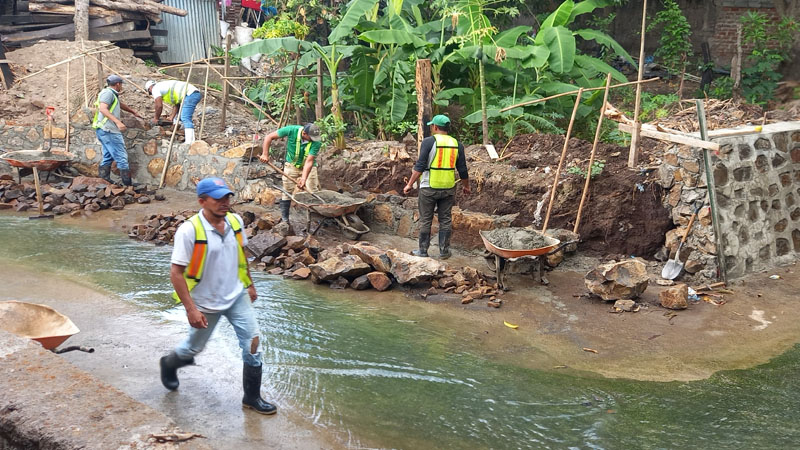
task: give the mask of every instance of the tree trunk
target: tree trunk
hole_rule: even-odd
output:
[[[75,39],[76,41],[80,40],[87,41],[89,40],[89,0],[75,0],[75,12],[74,16],[75,32]]]

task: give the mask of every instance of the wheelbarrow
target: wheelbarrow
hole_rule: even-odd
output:
[[[39,215],[30,218],[32,219],[41,218],[53,218],[53,215],[45,215],[43,209],[43,202],[38,171],[41,170],[48,171],[48,180],[49,178],[49,173],[56,168],[73,160],[74,155],[66,152],[53,152],[49,150],[27,150],[10,152],[3,154],[0,158],[13,167],[18,168],[18,180],[21,184],[21,178],[22,174],[19,169],[24,168],[32,169],[35,185],[38,203]]]
[[[508,290],[505,280],[506,273],[509,266],[508,262],[514,262],[524,260],[531,260],[534,264],[534,279],[541,284],[546,285],[550,282],[542,276],[543,268],[543,259],[547,256],[556,253],[568,245],[578,243],[574,241],[563,242],[550,236],[544,235],[534,230],[530,230],[530,232],[539,234],[547,244],[542,247],[530,249],[510,249],[502,248],[492,243],[488,235],[489,232],[481,230],[479,233],[487,251],[485,258],[490,268],[495,271],[498,287],[503,290]]]
[[[299,192],[291,196],[295,203],[307,209],[307,229],[310,235],[314,235],[322,226],[325,221],[333,220],[338,226],[345,238],[352,240],[358,240],[371,229],[355,214],[359,208],[368,202],[364,199],[358,199],[354,198],[352,203],[345,204],[327,203],[326,199],[339,194],[334,191],[322,190],[313,194],[305,191]],[[310,224],[313,219],[321,219],[316,229],[311,233]]]
[[[93,353],[95,349],[79,346],[71,346],[60,349],[55,349],[70,337],[80,331],[76,325],[66,316],[45,305],[15,301],[0,301],[0,329],[16,335],[37,341],[46,349],[58,354],[76,350]]]

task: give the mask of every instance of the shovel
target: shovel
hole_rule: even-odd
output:
[[[698,213],[702,206],[696,208],[690,219],[685,232],[680,242],[673,259],[668,260],[661,273],[662,278],[672,280],[678,277],[681,273],[684,267],[684,263],[680,259],[680,254],[682,247],[688,236]]]

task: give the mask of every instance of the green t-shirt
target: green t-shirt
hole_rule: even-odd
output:
[[[305,164],[305,157],[308,155],[316,156],[321,148],[321,142],[305,141],[301,141],[300,149],[302,153],[302,159],[296,163],[295,161],[297,157],[296,153],[297,145],[298,132],[303,129],[303,126],[297,125],[291,125],[280,128],[277,132],[279,137],[287,137],[287,148],[285,162],[301,167]],[[316,159],[314,163],[316,166]]]

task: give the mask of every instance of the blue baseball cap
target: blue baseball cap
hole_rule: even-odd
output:
[[[215,199],[219,199],[227,195],[233,195],[233,191],[229,189],[225,181],[220,178],[214,177],[202,179],[197,185],[197,195],[200,196],[207,195]]]

